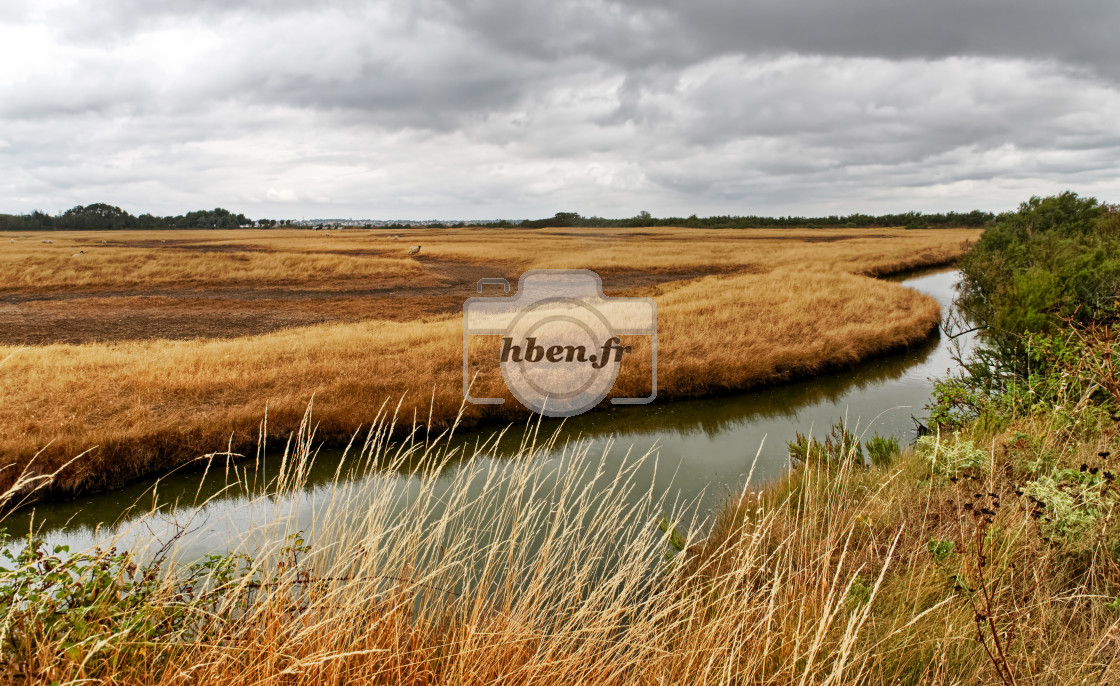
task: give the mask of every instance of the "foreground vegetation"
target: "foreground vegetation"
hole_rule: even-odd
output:
[[[738,391],[843,367],[926,339],[936,327],[940,310],[933,299],[869,276],[953,260],[975,231],[707,231],[673,229],[535,232],[509,242],[499,230],[428,230],[419,258],[404,259],[407,246],[381,232],[254,232],[251,240],[226,232],[166,233],[168,244],[143,232],[98,234],[57,234],[48,247],[33,239],[0,247],[0,271],[21,297],[32,293],[57,307],[87,308],[90,317],[124,317],[147,288],[190,296],[185,303],[202,318],[235,288],[255,296],[297,287],[305,290],[351,287],[354,312],[374,314],[364,321],[287,329],[264,335],[204,340],[144,340],[74,345],[0,346],[0,391],[8,401],[0,407],[0,452],[12,466],[0,472],[0,486],[7,487],[25,467],[32,476],[59,472],[51,483],[56,495],[112,487],[146,474],[164,472],[217,451],[250,452],[265,416],[274,436],[294,431],[313,397],[320,438],[343,442],[387,399],[401,399],[400,420],[444,428],[457,417],[461,406],[462,304],[479,276],[516,275],[531,267],[589,267],[602,273],[609,294],[649,295],[658,303],[658,395],[664,399]],[[463,422],[517,419],[523,410],[508,394],[494,364],[479,368],[474,395],[507,397],[505,406],[467,406]],[[650,363],[647,341],[644,355],[625,365],[615,391],[628,396],[649,395]],[[410,315],[411,308],[443,297],[454,309],[447,313]],[[448,264],[471,276],[469,281],[450,281]],[[119,293],[118,311],[103,304]],[[74,248],[85,244],[87,253],[74,259]],[[370,296],[370,284],[389,290]],[[395,318],[375,313],[394,307]]]
[[[115,550],[116,539],[76,555],[30,538],[16,542],[0,578],[0,668],[10,677],[52,684],[111,678],[115,683],[575,683],[944,684],[977,683],[1059,684],[1104,683],[1116,678],[1120,611],[1114,508],[1119,501],[1107,454],[1120,448],[1114,435],[1076,441],[1062,423],[1023,418],[1001,433],[968,432],[926,438],[913,451],[880,453],[877,467],[857,459],[859,436],[818,451],[780,482],[745,494],[724,510],[706,540],[697,540],[694,513],[670,507],[663,494],[643,491],[632,475],[648,456],[616,464],[580,445],[569,446],[562,460],[532,459],[549,445],[532,444],[496,463],[484,447],[441,482],[447,464],[458,459],[435,440],[417,447],[390,443],[383,424],[351,451],[309,525],[301,527],[291,510],[254,524],[251,540],[266,541],[194,562],[179,558],[176,535],[150,543],[135,555]],[[306,431],[258,507],[299,493],[313,455]],[[396,470],[413,467],[412,488],[401,489]]]
[[[1068,195],[1032,201],[984,237],[966,261],[963,303],[985,333],[960,374],[938,383],[930,414],[931,432],[909,449],[841,423],[822,445],[796,437],[789,447],[797,465],[787,477],[758,490],[747,485],[709,528],[656,493],[643,493],[633,474],[646,456],[611,469],[584,445],[567,445],[562,460],[534,460],[539,451],[559,446],[528,441],[511,459],[494,461],[483,445],[447,476],[451,455],[440,440],[394,442],[381,422],[350,451],[311,526],[297,530],[289,512],[257,525],[265,544],[187,565],[174,554],[182,538],[155,542],[143,553],[49,551],[33,537],[14,549],[0,583],[0,643],[8,676],[56,682],[109,678],[119,683],[490,683],[499,681],[545,683],[1059,684],[1114,683],[1120,676],[1120,491],[1116,481],[1120,410],[1115,357],[1120,354],[1111,255],[1120,214]],[[307,418],[271,491],[298,489],[313,457]],[[1012,295],[1025,274],[1056,285],[1027,305]],[[393,471],[412,464],[412,488],[402,489]]]

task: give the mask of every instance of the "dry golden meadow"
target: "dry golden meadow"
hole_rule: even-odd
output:
[[[732,392],[837,368],[917,342],[930,335],[940,315],[934,300],[873,276],[950,262],[980,233],[973,230],[898,230],[476,229],[64,232],[14,235],[0,245],[0,420],[4,486],[29,464],[31,474],[51,472],[79,455],[54,481],[56,495],[111,487],[147,474],[163,472],[211,452],[251,450],[266,412],[271,436],[282,436],[295,429],[313,397],[320,438],[347,438],[385,402],[401,403],[402,418],[445,427],[461,408],[461,307],[479,277],[503,276],[512,280],[529,268],[590,268],[601,274],[607,294],[653,296],[658,306],[660,400]],[[464,423],[516,419],[522,412],[493,373],[476,379],[476,395],[502,395],[505,406],[465,407]],[[648,394],[648,360],[624,367],[617,391],[631,395]],[[423,245],[420,255],[408,257],[408,246]]]

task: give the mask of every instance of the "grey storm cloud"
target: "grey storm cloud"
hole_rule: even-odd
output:
[[[7,2],[0,10],[0,60],[11,66],[0,74],[0,212],[105,200],[144,211],[174,211],[223,203],[250,214],[473,217],[533,216],[571,208],[590,213],[826,212],[1004,208],[1028,195],[1070,188],[1114,197],[1120,170],[1120,45],[1110,34],[1120,20],[1120,4],[1095,0],[1062,4],[1028,1],[918,2],[891,0],[791,1],[409,0],[308,2],[255,0],[71,2]]]
[[[542,59],[574,54],[590,54],[628,68],[639,69],[651,64],[680,66],[724,54],[795,53],[858,57],[934,59],[962,55],[1057,61],[1084,67],[1110,79],[1120,77],[1120,46],[1114,37],[1114,28],[1120,20],[1120,4],[1106,0],[1058,3],[1035,0],[941,0],[932,3],[909,0],[853,0],[841,3],[830,0],[634,0],[555,3],[514,0],[494,0],[490,2],[452,3],[454,15],[480,38],[514,52]]]

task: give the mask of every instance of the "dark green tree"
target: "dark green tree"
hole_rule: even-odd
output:
[[[959,305],[972,321],[985,329],[987,337],[1013,354],[1019,352],[1017,343],[1024,334],[1049,332],[1059,328],[1068,317],[1083,323],[1115,317],[1120,296],[1120,213],[1101,205],[1095,198],[1082,198],[1071,191],[1045,198],[1033,197],[1015,212],[1002,215],[963,259],[961,265],[963,276]]]

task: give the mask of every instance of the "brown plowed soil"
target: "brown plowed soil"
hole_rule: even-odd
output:
[[[506,268],[421,256],[417,258],[440,285],[391,285],[369,280],[354,280],[309,288],[305,285],[255,287],[250,289],[222,288],[75,289],[62,291],[19,291],[0,294],[0,344],[28,345],[157,339],[228,338],[267,333],[287,328],[325,323],[370,320],[407,321],[459,313],[466,298],[477,294],[476,285],[481,277],[505,277],[516,291],[516,275]],[[618,295],[672,281],[691,279],[730,270],[717,268],[709,270],[668,270],[656,272],[600,269],[607,295]],[[249,246],[179,246],[170,241],[157,245],[189,250],[202,249],[245,251]],[[495,285],[486,294],[496,295],[501,291]]]

